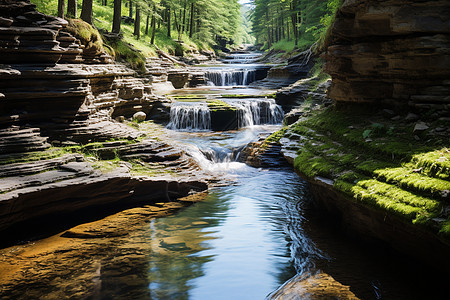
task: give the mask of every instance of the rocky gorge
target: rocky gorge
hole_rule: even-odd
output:
[[[139,265],[138,256],[144,256],[150,245],[126,243],[126,238],[138,225],[159,216],[164,216],[197,200],[191,198],[220,180],[201,168],[195,159],[151,122],[140,123],[137,119],[168,123],[170,102],[183,98],[163,96],[170,90],[206,84],[205,74],[199,70],[174,67],[174,61],[163,57],[148,59],[144,73],[139,74],[124,64],[115,62],[93,41],[82,41],[71,31],[69,21],[37,13],[28,1],[0,0],[0,218],[0,230],[5,236],[3,243],[8,245],[41,233],[39,228],[26,232],[37,224],[53,225],[57,222],[82,215],[87,222],[110,215],[105,219],[71,228],[62,235],[38,242],[39,249],[20,249],[20,262],[14,261],[12,252],[4,256],[12,271],[3,270],[2,277],[11,279],[1,288],[12,296],[17,286],[27,286],[25,272],[31,272],[32,286],[52,282],[61,288],[74,289],[77,283],[54,279],[51,264],[59,253],[64,253],[64,260],[81,263],[85,254],[93,258],[82,263],[91,276],[77,275],[86,285],[75,295],[82,297],[95,294],[99,287],[101,269],[114,277],[131,262],[118,260],[117,266],[108,265],[99,253],[116,243],[125,245],[119,251],[134,253],[130,248],[137,248],[139,253],[130,258],[144,274],[148,266]],[[309,184],[317,206],[336,216],[340,225],[353,235],[374,245],[386,245],[445,272],[449,265],[449,153],[449,50],[448,4],[444,1],[343,1],[321,56],[330,78],[306,78],[319,55],[308,51],[294,57],[288,65],[272,68],[265,79],[251,84],[277,89],[275,100],[286,112],[283,130],[247,147],[238,159],[256,167],[285,167],[278,159],[282,155]],[[357,298],[348,288],[324,273],[296,277],[272,297],[280,299],[290,294],[338,296],[344,299]],[[81,240],[93,238],[100,240],[80,255],[72,252]],[[125,291],[136,278],[130,275],[107,283]],[[230,108],[215,100],[210,107],[229,118]],[[159,251],[164,252],[163,245],[179,247],[168,237]],[[332,288],[318,291],[316,282]],[[66,297],[48,290],[50,298]],[[68,222],[64,230],[83,221]],[[147,297],[130,291],[128,297]],[[133,284],[145,286],[151,283],[138,281]],[[33,273],[37,266],[43,266],[41,271]],[[44,275],[45,281],[35,279]],[[31,290],[27,296],[36,297]]]
[[[68,21],[36,12],[33,5],[26,1],[1,1],[2,21],[0,29],[2,38],[0,82],[1,98],[0,144],[1,176],[1,231],[9,233],[12,240],[19,230],[19,224],[94,207],[116,203],[127,203],[163,199],[175,199],[192,191],[201,191],[207,188],[205,181],[179,176],[168,176],[170,168],[185,169],[187,174],[198,167],[182,150],[145,134],[113,119],[125,120],[140,112],[145,117],[153,108],[156,112],[162,104],[161,98],[153,94],[149,83],[152,79],[167,82],[167,70],[174,64],[162,62],[157,69],[149,62],[149,70],[147,78],[138,78],[135,71],[122,64],[115,63],[95,42],[97,37],[84,44],[69,32]],[[129,173],[138,159],[141,165],[154,164],[152,170],[159,169],[160,176],[133,176]],[[121,155],[121,160],[106,163],[107,168],[101,165],[103,160],[110,160]],[[91,158],[79,154],[80,150],[94,154]]]

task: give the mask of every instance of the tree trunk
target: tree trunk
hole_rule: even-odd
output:
[[[112,32],[117,34],[120,33],[121,21],[121,0],[114,0],[114,8],[113,21]]]
[[[151,42],[150,42],[153,46],[155,37],[156,25],[156,20],[155,16],[152,16],[151,27],[152,27],[152,31]]]
[[[148,12],[146,20],[145,35],[148,35],[149,27],[150,15]]]
[[[297,15],[295,3],[294,2],[291,6],[291,12],[292,10],[291,19],[293,30],[293,34],[295,41],[295,47],[299,46],[298,45],[298,36],[297,19]]]
[[[176,29],[178,33],[178,40],[181,40],[181,35],[180,28],[181,26],[177,20],[176,10],[174,10],[174,24]]]
[[[140,37],[140,8],[139,8],[136,3],[136,13],[134,27],[134,34],[137,38],[138,40]]]
[[[77,18],[77,0],[68,0],[68,2],[67,13],[68,17],[73,18]]]
[[[129,0],[129,6],[128,4],[129,8],[129,17],[132,18],[133,18],[133,7],[132,0]]]
[[[190,25],[190,31],[189,36],[191,39],[193,35],[194,21],[194,3],[191,4],[191,8]]]
[[[187,3],[186,0],[184,2],[183,14],[183,18],[182,23],[183,24],[182,29],[182,33],[184,33],[186,29],[186,7]]]
[[[92,8],[93,4],[93,0],[83,0],[82,5],[82,9],[80,18],[86,22],[92,25],[93,23],[93,13]]]
[[[167,35],[170,39],[171,35],[171,19],[170,8],[167,8]]]
[[[63,18],[65,17],[65,0],[58,0],[58,17]]]
[[[271,46],[271,38],[270,21],[268,11],[268,7],[266,10],[266,16],[267,36],[268,48],[272,47]]]

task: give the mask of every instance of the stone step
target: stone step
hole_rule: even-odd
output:
[[[61,157],[51,159],[34,161],[32,162],[27,162],[11,164],[4,165],[0,165],[0,177],[20,176],[23,175],[33,174],[56,168],[59,166],[66,164],[70,162],[83,161],[83,156],[79,154],[68,154]]]
[[[79,177],[83,177],[91,175],[95,172],[93,168],[86,162],[71,162],[66,165],[64,165],[68,167],[61,170],[51,170],[32,175],[26,176],[19,176],[3,178],[0,184],[0,193],[4,193],[19,189],[36,186],[40,186],[51,183],[58,182]]]

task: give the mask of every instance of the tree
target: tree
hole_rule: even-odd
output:
[[[137,38],[138,40],[140,37],[140,8],[137,3],[136,6],[136,13],[134,25],[134,33],[133,33]]]
[[[122,5],[121,0],[114,0],[114,10],[113,19],[112,32],[117,34],[120,33],[121,21],[121,7]]]
[[[68,0],[67,13],[68,17],[73,18],[77,18],[77,0]]]
[[[83,0],[82,5],[82,9],[81,13],[80,18],[86,22],[92,25],[93,23],[93,0]]]
[[[63,18],[65,17],[65,0],[58,0],[58,17]]]

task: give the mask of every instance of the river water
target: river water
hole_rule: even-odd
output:
[[[414,299],[434,297],[441,294],[440,281],[426,269],[382,248],[367,247],[346,237],[325,217],[310,209],[312,200],[306,183],[288,166],[280,167],[280,161],[274,163],[274,168],[253,168],[236,161],[240,150],[248,143],[277,130],[281,127],[282,111],[271,99],[261,98],[260,94],[272,92],[244,87],[254,79],[254,70],[259,67],[253,61],[255,54],[237,54],[226,61],[226,65],[209,67],[206,75],[210,82],[207,88],[180,90],[177,95],[197,93],[208,98],[214,98],[221,94],[246,94],[246,99],[221,99],[238,108],[239,130],[213,132],[209,129],[211,118],[204,103],[175,104],[172,111],[170,127],[172,138],[183,144],[202,167],[220,177],[232,180],[230,184],[212,189],[204,202],[198,203],[170,217],[153,220],[150,226],[154,235],[152,241],[161,247],[160,239],[174,240],[173,244],[165,243],[168,249],[164,264],[158,264],[159,259],[150,258],[150,294],[156,299],[263,299],[296,274],[326,272],[342,283],[349,286],[356,295],[364,299]],[[194,124],[181,120],[194,119]],[[425,283],[431,288],[422,288]],[[249,95],[260,95],[253,99]]]
[[[32,288],[26,281],[14,290],[21,299],[61,299],[59,292],[74,296],[86,280],[85,275],[93,271],[96,288],[90,299],[263,299],[296,274],[326,272],[343,284],[348,285],[355,294],[363,299],[437,299],[446,288],[445,278],[406,258],[382,248],[365,246],[343,235],[328,218],[310,208],[312,201],[307,185],[281,158],[268,168],[254,168],[237,161],[240,151],[248,143],[281,128],[282,112],[272,99],[260,97],[269,91],[236,86],[237,82],[227,80],[215,83],[231,85],[217,86],[213,81],[206,87],[176,91],[176,95],[199,94],[205,99],[174,104],[171,122],[166,130],[169,136],[183,146],[205,171],[214,175],[220,183],[211,189],[205,200],[194,204],[167,217],[154,219],[128,236],[117,238],[94,255],[83,257],[85,252],[81,247],[79,258],[67,249],[67,257],[39,263],[47,268],[47,284],[40,284],[38,278]],[[235,108],[239,119],[237,129],[213,132],[210,128],[213,116],[203,100],[216,98],[221,94],[242,94],[256,96],[243,99],[221,98]],[[224,66],[214,66],[215,77],[224,78],[216,72],[226,72],[225,77],[244,78],[243,72],[251,73],[254,66],[251,57],[241,54]],[[83,247],[96,244],[87,241]],[[247,75],[244,84],[252,77]],[[30,276],[37,271],[30,269]],[[14,248],[8,252],[20,251]],[[195,122],[186,121],[193,118]]]

